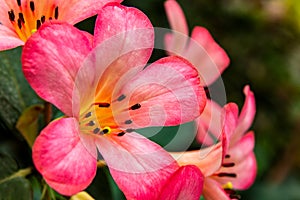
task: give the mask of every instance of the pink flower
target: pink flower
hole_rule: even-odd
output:
[[[41,173],[48,184],[63,195],[72,195],[86,188],[91,182],[96,172],[96,164],[98,151],[106,162],[115,181],[128,199],[174,199],[185,196],[189,199],[197,199],[201,195],[203,178],[199,169],[194,166],[179,167],[176,161],[161,147],[135,132],[135,129],[148,126],[171,126],[190,121],[198,117],[204,108],[206,100],[204,89],[199,86],[199,79],[197,71],[190,63],[183,59],[175,56],[163,58],[144,68],[152,52],[154,44],[154,31],[149,19],[139,10],[122,6],[118,4],[110,4],[103,7],[97,18],[93,37],[65,23],[45,23],[25,44],[22,56],[23,69],[25,76],[35,91],[45,100],[50,102],[65,113],[66,117],[55,120],[46,127],[37,138],[33,147],[33,160],[37,169]],[[190,177],[197,177],[196,182]]]
[[[178,55],[183,57],[190,61],[199,71],[201,78],[201,84],[205,86],[209,85],[215,81],[227,67],[229,64],[229,59],[226,53],[214,40],[208,31],[208,30],[203,27],[197,26],[194,28],[191,34],[191,38],[189,38],[188,28],[186,20],[183,12],[178,3],[174,0],[167,0],[165,3],[165,8],[168,19],[173,32],[166,35],[165,42],[166,48],[168,52],[172,55]]]
[[[97,13],[102,7],[104,5],[109,2],[120,2],[123,0],[58,0],[56,1],[52,0],[48,1],[38,0],[0,0],[0,50],[5,50],[13,48],[19,46],[23,45],[32,34],[38,29],[40,25],[49,20],[59,20],[74,24],[87,18],[97,14]]]
[[[254,140],[254,132],[248,130],[253,121],[256,109],[254,94],[247,85],[244,89],[246,97],[245,103],[239,117],[238,114],[238,106],[234,103],[226,104],[223,109],[215,103],[210,104],[213,108],[214,114],[204,111],[204,115],[201,115],[202,118],[206,117],[207,119],[199,120],[202,124],[205,122],[212,123],[206,125],[215,138],[221,138],[220,141],[216,144],[201,150],[179,153],[173,153],[173,155],[181,165],[193,164],[199,167],[205,177],[203,191],[203,195],[207,200],[228,199],[235,199],[240,197],[236,194],[233,189],[242,190],[249,188],[253,183],[255,179],[257,169],[255,156],[253,150],[255,141]]]

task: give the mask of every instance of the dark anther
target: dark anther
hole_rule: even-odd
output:
[[[125,124],[131,124],[132,122],[132,120],[127,120],[126,119]]]
[[[22,27],[22,21],[19,19],[17,20],[19,29],[23,28]]]
[[[10,21],[14,21],[15,19],[14,11],[12,10],[10,11],[8,11],[8,13]]]
[[[56,6],[55,9],[54,18],[57,19],[58,19],[58,14],[59,16],[58,10],[58,6]]]
[[[41,23],[44,23],[45,22],[45,18],[44,14],[41,18]]]
[[[34,2],[32,1],[30,1],[30,8],[33,13],[35,9],[35,7]]]
[[[231,167],[235,166],[235,163],[223,163],[222,166],[225,167]]]
[[[230,155],[228,154],[224,156],[226,157],[224,158],[230,158]]]
[[[117,101],[121,101],[125,99],[127,97],[123,94],[118,97]]]
[[[222,177],[230,177],[235,178],[238,176],[234,173],[228,173],[222,172],[224,173],[218,173],[217,176]]]
[[[121,136],[125,135],[125,132],[123,131],[119,133],[118,132],[117,136]]]
[[[95,122],[93,121],[91,121],[86,125],[90,126],[94,126],[95,124]]]
[[[93,131],[94,134],[97,134],[100,130],[100,128],[95,128]]]
[[[142,106],[138,103],[130,107],[131,110],[135,110],[140,108]]]
[[[19,6],[21,6],[21,0],[17,0],[18,7]]]
[[[52,20],[52,17],[49,17],[49,20]]]
[[[130,128],[125,130],[127,131],[126,132],[130,133],[131,132],[136,131],[134,129]]]
[[[19,13],[19,18],[23,24],[24,22],[25,24],[25,22],[24,18],[23,13]]]
[[[104,134],[108,133],[109,131],[109,129],[103,129],[101,132]]]
[[[85,118],[87,118],[91,116],[92,114],[93,113],[89,112],[85,115]]]
[[[98,107],[103,107],[107,108],[111,105],[108,103],[96,103],[96,105],[100,106]]]
[[[231,195],[236,194],[236,191],[235,191],[231,189],[224,189],[224,190],[226,193],[227,194]]]
[[[36,25],[36,27],[38,30],[41,25],[41,21],[39,20],[37,20]]]

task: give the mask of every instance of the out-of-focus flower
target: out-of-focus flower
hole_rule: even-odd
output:
[[[205,86],[209,85],[215,81],[227,67],[229,64],[229,59],[226,53],[214,40],[208,30],[203,27],[197,26],[194,28],[191,34],[191,38],[189,38],[188,28],[186,20],[183,12],[178,3],[174,0],[167,0],[165,3],[165,8],[168,19],[173,32],[166,35],[165,40],[166,50],[172,55],[178,55],[183,57],[190,61],[199,71],[201,78],[201,84]]]
[[[123,0],[56,0],[58,1],[51,0],[47,1],[39,0],[0,0],[0,50],[6,50],[23,45],[32,34],[45,22],[51,20],[59,20],[74,24],[80,21],[97,14],[104,5],[109,2],[120,2]]]
[[[254,140],[254,132],[248,130],[252,123],[256,111],[254,94],[247,85],[244,90],[246,97],[243,109],[238,117],[238,106],[234,103],[229,103],[222,108],[216,104],[213,104],[215,114],[220,118],[215,117],[213,123],[210,127],[214,127],[214,130],[210,132],[218,136],[213,138],[219,138],[221,134],[221,141],[216,144],[201,150],[191,151],[180,153],[172,153],[173,157],[175,157],[181,165],[193,164],[199,167],[205,177],[203,191],[203,196],[208,200],[231,199],[238,199],[239,197],[234,190],[243,190],[249,188],[253,183],[255,179],[257,170],[256,159],[253,150],[255,141]],[[206,119],[201,122],[210,122]],[[202,115],[207,117],[208,115]]]
[[[197,70],[188,62],[180,57],[172,56],[163,58],[144,68],[152,52],[154,44],[154,31],[149,19],[139,10],[122,6],[118,4],[109,4],[100,11],[95,25],[94,38],[70,25],[63,23],[46,23],[42,25],[37,33],[30,37],[24,47],[22,57],[23,69],[25,76],[35,91],[44,99],[50,102],[65,113],[66,117],[55,120],[46,127],[37,138],[33,147],[33,159],[36,167],[49,185],[59,192],[66,195],[72,195],[86,188],[91,182],[96,172],[96,163],[99,152],[106,162],[115,181],[128,199],[175,199],[183,196],[187,199],[198,199],[202,190],[203,177],[199,169],[194,166],[188,166],[180,167],[177,163],[163,148],[139,134],[135,133],[135,129],[150,126],[169,126],[176,125],[190,121],[198,117],[204,108],[206,100],[204,89],[200,85],[200,81]]]

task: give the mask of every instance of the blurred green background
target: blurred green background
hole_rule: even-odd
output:
[[[257,114],[252,128],[256,134],[256,145],[255,149],[258,165],[258,173],[255,184],[248,190],[241,192],[242,199],[282,199],[293,200],[300,199],[300,62],[300,0],[200,0],[178,0],[186,15],[190,30],[195,26],[204,26],[209,30],[215,39],[227,52],[231,60],[231,64],[223,74],[222,79],[225,85],[228,101],[234,101],[242,108],[244,97],[242,91],[244,85],[249,84],[255,93],[257,104]],[[15,171],[32,165],[30,155],[30,150],[24,140],[14,128],[17,117],[27,106],[41,102],[30,90],[21,74],[19,61],[11,64],[8,62],[20,56],[20,48],[5,52],[1,52],[0,91],[1,117],[0,126],[1,130],[0,139],[0,149],[1,167],[0,179]],[[12,183],[0,183],[0,199],[7,199],[7,195],[11,191],[11,200],[17,191],[23,194],[23,199],[32,199],[32,193],[34,199],[39,199],[42,192],[41,177],[35,172],[26,179],[16,180]],[[88,190],[96,199],[119,199],[123,198],[122,194],[116,187],[109,174],[107,168],[99,168],[97,176]],[[155,27],[169,28],[163,5],[164,0],[125,0],[123,4],[137,7],[147,14]],[[95,18],[91,18],[77,25],[77,27],[92,32]],[[49,197],[55,197],[59,199],[63,199],[48,188]]]

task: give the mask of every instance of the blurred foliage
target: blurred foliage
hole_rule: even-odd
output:
[[[255,183],[249,190],[240,193],[244,199],[300,199],[300,169],[300,65],[300,4],[298,0],[213,0],[209,1],[205,0],[178,0],[186,15],[190,29],[197,25],[206,27],[211,33],[215,39],[226,51],[230,57],[232,63],[222,76],[226,89],[228,101],[234,101],[242,108],[244,97],[241,90],[248,83],[254,92],[257,100],[257,113],[255,122],[252,127],[256,134],[256,145],[255,150],[258,163],[258,175]],[[7,181],[1,181],[20,170],[33,166],[30,147],[17,131],[15,127],[17,120],[27,107],[41,102],[28,85],[22,74],[20,59],[21,53],[21,47],[8,51],[0,52],[0,182],[0,199],[21,199],[12,195],[21,194],[26,199],[66,199],[47,187],[38,173],[34,170],[30,176],[12,178]],[[122,192],[117,188],[106,167],[100,167],[91,185],[87,188],[87,192],[95,199],[124,199]],[[125,0],[123,4],[135,6],[146,13],[155,27],[169,27],[164,10],[163,0],[140,1],[134,0]],[[181,127],[171,127],[160,130],[161,134],[151,135],[157,129],[140,130],[141,133],[164,146],[175,137],[174,133]],[[81,29],[93,32],[95,16],[76,25]],[[182,125],[184,132],[193,132],[192,124]],[[63,115],[54,108],[54,117]],[[164,54],[162,52],[155,52],[154,59]],[[168,137],[162,136],[168,133]],[[172,150],[176,145],[170,147]]]

